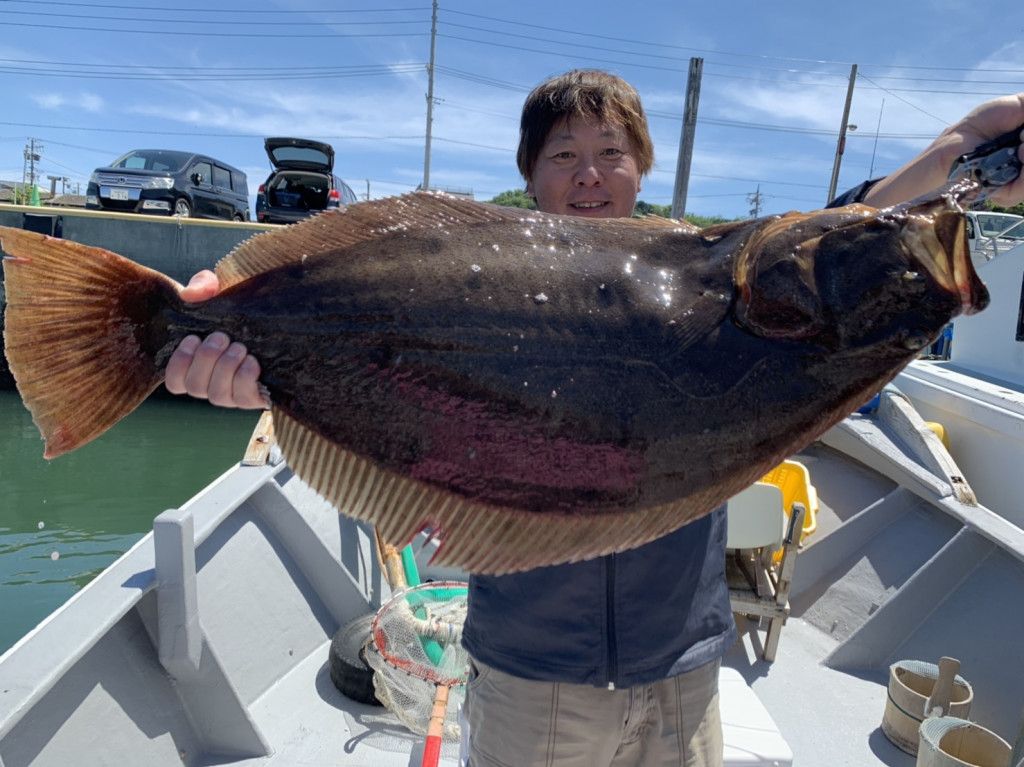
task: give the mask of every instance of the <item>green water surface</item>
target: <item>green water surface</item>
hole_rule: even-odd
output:
[[[178,507],[240,459],[259,414],[255,412],[220,409],[190,398],[153,397],[105,434],[80,449],[48,462],[43,457],[43,443],[16,391],[0,390],[0,654],[139,540],[151,527],[153,518],[166,509]]]

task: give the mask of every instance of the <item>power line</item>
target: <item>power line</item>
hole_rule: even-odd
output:
[[[353,36],[345,33],[283,33],[278,31],[262,33],[243,33],[216,31],[189,31],[158,29],[116,29],[97,27],[68,26],[55,24],[40,24],[24,22],[5,22],[5,26],[65,30],[80,32],[103,32],[121,34],[129,33],[134,34],[231,38],[315,39],[349,38]],[[382,33],[370,33],[360,32],[358,38],[412,37],[421,37],[428,36],[430,32]]]
[[[275,26],[275,33],[220,31],[194,31],[159,29],[117,29],[10,22],[10,25],[97,32],[230,37],[336,38],[351,36],[340,32],[281,33],[279,27],[302,26],[361,26],[426,24],[425,19],[339,21],[330,17],[350,18],[354,15],[372,14],[389,15],[427,12],[429,7],[341,9],[246,9],[246,16],[274,14],[274,21],[249,21],[239,18],[235,9],[187,8],[154,8],[111,4],[56,2],[39,2],[25,3],[21,0],[7,0],[0,8],[0,13],[108,21],[146,21],[152,23],[227,25],[233,30],[241,26]],[[788,67],[783,68],[764,66],[766,62],[820,66],[849,66],[849,62],[763,55],[744,52],[716,50],[561,29],[562,39],[544,38],[444,20],[445,16],[472,18],[507,27],[552,31],[549,26],[442,8],[442,26],[508,38],[513,37],[553,45],[615,53],[652,61],[684,62],[687,56],[697,53],[751,60],[760,64],[741,64],[718,60],[707,61],[712,66],[831,78],[844,78],[844,73]],[[115,9],[121,14],[128,10],[161,11],[165,14],[188,14],[187,19],[145,16],[104,16],[92,14],[38,12],[39,5],[91,9]],[[1024,70],[1007,68],[971,68],[898,65],[900,71],[952,72],[1024,75]],[[557,50],[524,47],[441,33],[452,39],[486,45],[497,45],[526,52],[554,55],[567,55]],[[876,74],[878,80],[930,82],[958,82],[947,78],[906,77],[890,74]],[[362,33],[360,37],[419,37],[428,34],[424,32],[386,33]],[[641,52],[607,47],[607,41],[644,47]],[[280,16],[315,15],[318,20],[304,21],[280,20]],[[194,14],[231,14],[231,19],[196,19]],[[999,80],[974,80],[969,83],[973,89],[979,85],[1001,85]],[[599,45],[571,42],[569,37],[599,41]],[[29,11],[11,10],[3,6],[29,4]],[[894,68],[887,64],[862,64],[861,67]],[[651,48],[679,54],[669,55],[650,53]],[[609,65],[623,65],[623,61],[608,61]],[[652,68],[664,68],[646,64],[630,64]],[[721,73],[709,73],[715,76],[729,77]],[[666,71],[683,71],[668,67]],[[943,93],[949,91],[925,91]]]
[[[663,43],[657,41],[628,39],[615,35],[604,35],[565,29],[564,34],[582,38],[676,51],[682,55],[709,54],[766,61],[839,66],[845,70],[851,65],[850,61],[779,56]],[[126,11],[150,11],[157,10],[167,13],[217,15],[230,15],[231,19],[207,20],[203,24],[229,24],[233,26],[265,23],[240,20],[237,9],[221,9],[205,7],[179,7],[154,9],[149,6],[116,4],[63,2],[56,0],[5,0],[4,5],[28,5],[31,11],[13,11],[4,9],[0,12],[40,15],[37,10],[40,5],[72,8],[109,9],[122,13]],[[429,13],[430,5],[419,5],[399,8],[280,8],[268,9],[246,8],[245,16],[273,15],[276,20],[284,16],[314,15],[322,17],[337,15],[342,17],[363,14]],[[503,25],[551,32],[551,26],[440,7],[442,16],[458,16],[478,19]],[[972,68],[899,64],[899,70],[916,71],[1024,74],[1024,70],[1016,68]],[[325,20],[320,24],[367,24],[416,23],[411,21],[344,22]],[[898,65],[875,62],[861,63],[862,68],[891,68]],[[491,30],[448,22],[453,26],[498,34],[508,34],[499,30]],[[92,18],[84,15],[48,13],[44,15],[70,18]],[[267,22],[277,26],[293,24],[314,24],[319,22],[275,22]],[[182,19],[172,23],[188,23],[193,19]],[[722,66],[741,66],[722,62],[714,62]],[[122,20],[120,16],[98,18]],[[751,67],[769,71],[773,70],[761,67]],[[807,70],[778,70],[798,72]],[[895,77],[875,75],[876,78]],[[633,51],[630,55],[644,55]]]
[[[315,13],[336,14],[381,13],[388,13],[414,11],[430,11],[429,6],[416,6],[404,8],[390,9],[373,8],[355,9],[351,8],[339,9],[291,9],[277,8],[265,10],[261,9],[245,8],[245,14],[256,14],[291,15]],[[152,6],[130,6],[122,4],[113,4],[66,2],[55,0],[4,0],[5,4],[19,4],[28,5],[34,8],[41,5],[62,6],[77,8],[87,7],[116,9],[120,11],[129,10],[153,10]],[[163,8],[157,9],[191,14],[198,13],[221,13],[237,15],[238,9],[214,9],[207,7],[185,7],[177,6],[173,8]]]
[[[403,24],[421,24],[422,20],[366,21],[283,21],[276,19],[272,21],[249,21],[237,18],[216,22],[191,18],[173,19],[144,16],[139,17],[118,15],[114,16],[105,16],[74,14],[60,14],[35,11],[24,11],[8,10],[0,7],[0,14],[25,15],[37,18],[42,16],[66,19],[85,19],[97,21],[113,21],[117,22],[140,21],[151,23],[196,24],[207,26],[211,24],[229,24],[233,27],[244,26],[271,26],[275,27],[288,26],[367,26]]]
[[[143,130],[119,128],[71,126],[63,125],[24,123],[0,121],[0,125],[57,130],[84,131],[102,133],[119,133],[139,135],[172,136],[235,138],[264,138],[264,134],[185,131]],[[337,140],[368,140],[372,141],[393,140],[423,140],[423,134],[410,135],[385,136],[375,135],[346,135],[320,136],[324,139]]]
[[[70,78],[84,78],[102,80],[170,81],[174,82],[197,81],[246,81],[320,80],[361,77],[385,76],[423,71],[424,64],[418,63],[408,63],[397,65],[373,65],[346,67],[318,67],[307,69],[302,67],[279,70],[269,70],[265,68],[187,67],[131,72],[82,71],[12,67],[0,65],[0,73],[33,76],[58,76]],[[117,67],[116,65],[82,64],[76,66],[91,67]],[[179,72],[175,69],[196,70]]]

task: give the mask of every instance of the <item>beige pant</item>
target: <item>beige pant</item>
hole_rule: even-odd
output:
[[[477,673],[467,687],[466,714],[469,725],[469,767],[720,767],[723,759],[723,740],[718,698],[719,660],[688,673],[647,686],[612,691],[591,686],[541,682],[522,679],[475,662]]]

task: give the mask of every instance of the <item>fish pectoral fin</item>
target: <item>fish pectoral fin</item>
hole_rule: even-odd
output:
[[[713,333],[727,317],[730,297],[719,294],[706,293],[691,300],[670,320],[667,330],[668,342],[672,355],[680,354]]]

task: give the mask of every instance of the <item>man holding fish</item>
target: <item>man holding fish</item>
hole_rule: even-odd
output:
[[[474,663],[467,698],[472,767],[508,765],[679,765],[710,767],[721,764],[723,747],[717,692],[720,660],[736,638],[724,574],[725,506],[639,548],[579,562],[538,568],[508,575],[470,575],[470,609],[464,637]],[[637,92],[621,79],[600,71],[573,71],[543,83],[527,98],[522,117],[517,164],[540,211],[570,216],[607,218],[631,216],[644,177],[653,166],[653,147]],[[1024,123],[1024,93],[989,101],[943,132],[925,151],[887,178],[853,189],[836,203],[860,202],[881,209],[942,187],[956,158]],[[258,384],[260,366],[244,345],[215,332],[204,340],[191,335],[179,345],[166,367],[166,388],[228,407],[261,408],[267,404]],[[217,278],[208,271],[195,276],[180,296],[189,301],[203,301],[218,292]],[[998,204],[1011,205],[1024,199],[1024,179],[1017,178],[990,195]]]

